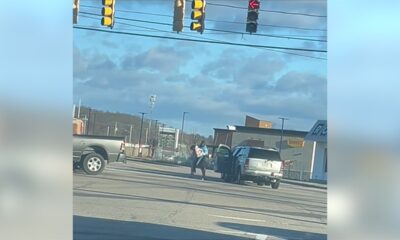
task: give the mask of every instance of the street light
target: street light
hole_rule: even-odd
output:
[[[280,117],[278,118],[282,120],[282,124],[281,133],[280,142],[279,153],[281,153],[282,141],[283,134],[284,122],[285,120],[289,120],[288,118]]]
[[[179,152],[181,151],[181,147],[183,138],[183,131],[184,127],[185,115],[190,112],[183,112],[182,125],[181,131],[181,135],[179,147]]]
[[[144,115],[148,113],[143,112],[139,112],[141,115],[142,113],[141,122],[140,128],[139,143],[139,154],[138,154],[140,158],[142,156],[141,145],[142,132],[143,122]]]

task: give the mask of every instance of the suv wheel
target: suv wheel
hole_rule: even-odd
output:
[[[82,162],[82,167],[85,172],[90,175],[95,175],[100,173],[104,170],[105,164],[104,158],[99,154],[95,153],[91,153],[87,155],[86,155]]]
[[[271,182],[271,187],[274,189],[278,189],[280,184],[280,180],[275,181],[277,182]]]

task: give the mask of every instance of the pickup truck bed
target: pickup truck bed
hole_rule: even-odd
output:
[[[106,163],[115,162],[126,162],[125,153],[125,141],[123,137],[100,136],[92,135],[73,135],[73,162],[74,168],[79,167],[83,169],[87,174],[97,174],[101,173],[104,169]]]

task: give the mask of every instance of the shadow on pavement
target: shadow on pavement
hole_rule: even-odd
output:
[[[121,240],[133,239],[150,240],[188,239],[199,240],[207,239],[224,240],[233,239],[231,240],[249,239],[234,236],[204,231],[190,229],[156,224],[127,221],[114,220],[98,218],[78,216],[73,216],[73,239],[76,240]]]
[[[126,171],[131,171],[145,173],[149,173],[167,176],[179,177],[186,178],[190,178],[190,173],[183,173],[175,172],[160,170],[147,169],[135,167],[133,167],[130,166],[123,169]],[[223,182],[223,180],[217,177],[207,176],[207,172],[212,170],[207,170],[206,173],[206,177],[207,181]],[[200,169],[196,169],[196,174],[194,177],[194,178],[199,179],[201,178],[201,171]],[[190,171],[190,169],[188,166],[188,171]]]
[[[247,225],[243,224],[224,222],[220,222],[216,224],[225,228],[233,229],[233,230],[246,232],[263,235],[266,235],[289,240],[300,240],[304,239],[311,240],[327,240],[327,234],[323,234],[307,232],[299,231],[284,229],[267,227]]]

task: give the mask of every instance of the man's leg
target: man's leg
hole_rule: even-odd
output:
[[[192,161],[191,172],[191,176],[193,176],[196,171],[196,166],[197,158],[193,158]]]
[[[202,180],[206,179],[205,178],[205,176],[206,170],[204,164],[201,169],[202,173]]]

